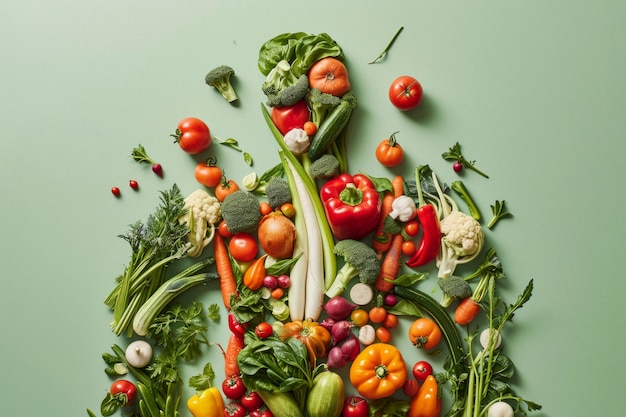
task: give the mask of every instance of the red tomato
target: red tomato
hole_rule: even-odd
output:
[[[433,369],[431,364],[426,361],[419,361],[414,364],[412,370],[413,376],[419,381],[424,381],[428,376],[433,374]]]
[[[418,234],[419,230],[419,223],[418,221],[414,219],[409,221],[404,224],[404,230],[407,235],[411,237],[415,237]]]
[[[227,417],[245,417],[247,413],[247,411],[244,407],[240,402],[231,402],[225,406],[224,412],[224,416]]]
[[[232,238],[232,234],[228,229],[226,222],[222,220],[219,224],[218,227],[217,231],[220,235],[222,237],[226,239]]]
[[[255,333],[258,337],[262,339],[266,339],[267,338],[273,334],[273,328],[271,324],[265,321],[260,323],[255,327]]]
[[[119,379],[121,380],[114,381],[111,386],[109,391],[111,395],[119,398],[121,403],[128,405],[132,404],[135,400],[137,391],[136,387],[133,383],[129,381],[124,379]],[[122,398],[118,397],[122,396]]]
[[[226,197],[227,196],[240,189],[239,185],[235,181],[231,179],[227,180],[223,175],[219,183],[215,188],[214,192],[215,196],[218,200],[218,201],[223,202]]]
[[[233,375],[225,379],[222,384],[222,390],[225,396],[230,399],[237,400],[241,399],[247,390],[243,382],[242,378],[238,375]]]
[[[398,165],[402,162],[404,157],[404,153],[403,149],[400,144],[398,144],[395,138],[396,132],[386,139],[382,140],[379,144],[376,149],[375,155],[377,159],[383,166],[390,167],[394,167]]]
[[[369,405],[365,399],[361,397],[352,395],[346,398],[342,412],[341,417],[367,417],[369,414]]]
[[[248,262],[253,260],[256,256],[258,252],[258,244],[255,239],[250,233],[241,232],[232,236],[229,242],[229,252],[234,259],[239,262]]]
[[[264,404],[263,401],[257,392],[253,391],[248,391],[241,397],[240,401],[244,408],[249,411],[253,410],[258,409]]]
[[[403,390],[405,394],[409,397],[414,397],[417,393],[419,389],[419,384],[417,380],[407,378],[403,386]]]
[[[291,130],[295,128],[303,128],[305,123],[309,120],[310,112],[305,101],[301,100],[292,106],[274,107],[272,109],[271,116],[272,120],[280,132],[284,135]]]
[[[423,96],[423,90],[421,85],[414,77],[408,76],[400,76],[391,83],[389,90],[389,99],[394,106],[400,110],[407,111],[415,108],[421,103]]]
[[[416,243],[411,240],[407,240],[402,243],[401,249],[403,254],[404,255],[408,257],[409,257],[415,254],[417,250]]]
[[[184,152],[191,154],[197,154],[202,152],[210,146],[211,142],[211,135],[210,130],[206,124],[200,119],[192,117],[188,117],[180,121],[176,130],[175,134],[171,134]]]
[[[222,170],[216,164],[216,158],[211,158],[205,162],[200,162],[196,167],[194,171],[194,175],[196,180],[201,184],[207,187],[216,187],[221,181],[223,174]]]

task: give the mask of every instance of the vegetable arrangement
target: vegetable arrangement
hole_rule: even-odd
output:
[[[122,238],[131,246],[131,258],[105,302],[114,316],[110,327],[117,336],[129,339],[126,351],[117,345],[102,356],[113,382],[100,406],[101,415],[112,415],[120,408],[132,408],[132,416],[179,417],[181,400],[194,417],[210,416],[351,417],[379,416],[466,417],[524,414],[542,407],[516,394],[512,386],[513,362],[505,353],[506,324],[532,296],[532,279],[513,304],[506,303],[497,292],[497,283],[506,274],[483,226],[483,219],[465,184],[457,179],[448,188],[428,165],[417,166],[411,175],[394,174],[386,179],[348,170],[348,127],[358,104],[343,50],[328,34],[283,33],[265,42],[259,50],[258,68],[263,75],[261,112],[277,147],[277,164],[261,176],[251,173],[239,183],[227,177],[211,155],[190,169],[201,188],[184,196],[176,184],[161,193],[160,204],[146,222],[136,222]],[[209,150],[212,142],[226,144],[242,152],[236,139],[212,140],[209,126],[198,118],[181,119],[173,136],[183,152],[196,155]],[[415,77],[400,76],[390,85],[389,101],[401,111],[413,111],[425,93]],[[185,398],[181,363],[200,360],[206,349],[223,353],[224,380],[214,385],[216,357],[186,383],[197,392]],[[405,150],[397,142],[397,131],[370,149],[378,162],[389,169],[402,163]],[[235,70],[225,64],[210,71],[204,79],[230,103],[238,99],[230,79]],[[201,285],[219,291],[222,305],[187,301],[179,296]],[[461,153],[459,142],[442,154],[442,159],[454,161],[454,172],[467,168],[489,178]],[[226,341],[211,341],[207,321],[219,323],[225,316],[230,336]],[[162,169],[139,144],[131,154],[137,162],[148,163],[162,179]],[[505,200],[496,200],[486,228],[511,215],[505,208]],[[441,300],[419,288],[427,283],[432,269]],[[403,28],[399,30],[385,49],[372,63],[380,62]],[[455,196],[466,202],[468,214],[459,209]],[[170,274],[170,264],[186,265]]]

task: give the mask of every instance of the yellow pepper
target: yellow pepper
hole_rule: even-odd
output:
[[[223,398],[219,390],[215,387],[212,387],[204,390],[201,394],[190,397],[187,403],[188,408],[194,417],[223,417],[224,413],[224,407],[225,407]]]

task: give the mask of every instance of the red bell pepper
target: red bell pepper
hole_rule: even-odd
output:
[[[273,107],[272,109],[271,116],[272,120],[280,132],[284,135],[292,129],[297,128],[302,128],[305,122],[309,121],[310,111],[305,100],[301,100],[291,106]]]
[[[320,190],[320,198],[323,204],[328,221],[333,234],[338,240],[349,239],[360,240],[376,229],[379,220],[381,208],[380,197],[373,183],[367,176],[360,174],[351,175],[347,174],[342,174],[337,177],[325,183]]]

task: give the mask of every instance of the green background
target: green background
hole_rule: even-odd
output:
[[[508,328],[504,347],[517,366],[516,389],[520,394],[545,406],[536,416],[619,416],[624,384],[622,308],[625,287],[622,264],[625,236],[623,183],[626,74],[625,2],[509,1],[436,2],[416,1],[265,1],[28,1],[4,0],[0,5],[0,101],[1,276],[0,303],[0,416],[82,416],[86,407],[97,410],[109,384],[99,355],[117,340],[107,327],[112,316],[102,302],[129,258],[129,248],[118,236],[129,224],[146,217],[158,203],[158,191],[177,183],[186,194],[198,187],[191,172],[198,159],[183,153],[169,138],[179,120],[190,115],[205,119],[216,138],[236,138],[255,159],[254,169],[260,173],[277,163],[274,144],[259,111],[261,75],[255,65],[262,42],[282,32],[327,32],[344,48],[359,109],[352,123],[349,150],[351,169],[375,175],[410,174],[417,164],[428,164],[447,182],[457,178],[440,154],[455,142],[490,176],[489,180],[467,171],[462,178],[487,217],[494,199],[505,199],[515,218],[504,220],[486,237],[498,250],[508,276],[503,293],[512,300],[533,277],[535,294]],[[385,93],[392,79],[405,73],[420,79],[427,95],[415,112],[402,113],[390,106]],[[206,71],[220,63],[235,67],[239,105],[231,106],[203,82]],[[374,145],[395,130],[408,155],[402,167],[392,170],[383,169],[373,158]],[[215,154],[229,177],[239,181],[250,170],[237,152],[214,144],[209,152]],[[130,150],[140,142],[165,168],[163,180],[130,158]],[[404,30],[385,59],[376,65],[368,65],[401,25]],[[210,327],[211,340],[226,342],[223,324]],[[213,347],[205,356],[221,371],[219,352]],[[217,291],[207,291],[201,298],[218,301]],[[140,182],[139,192],[128,188],[130,178]],[[120,186],[122,198],[113,198],[110,187]]]

